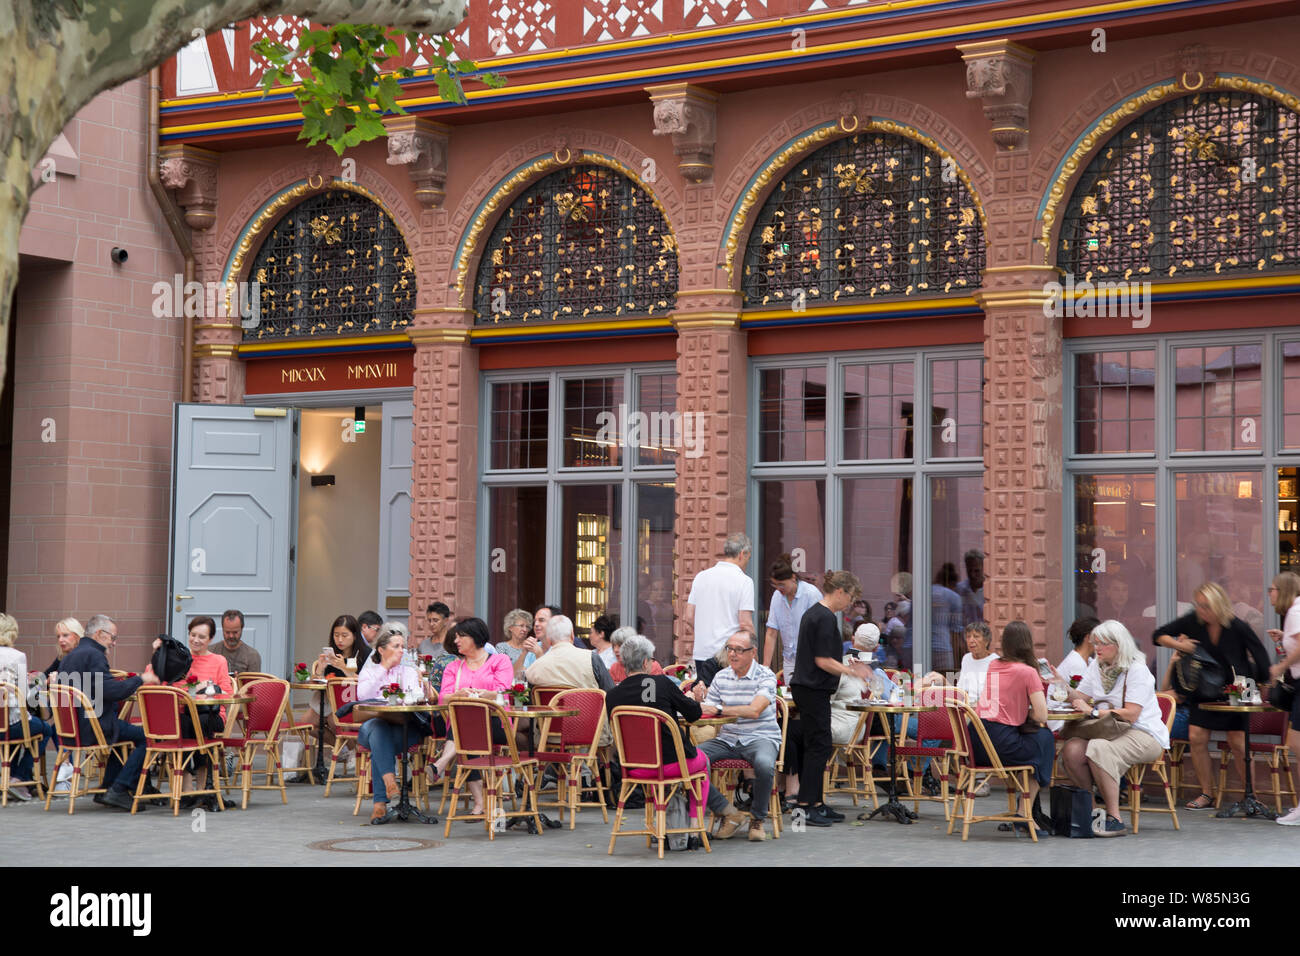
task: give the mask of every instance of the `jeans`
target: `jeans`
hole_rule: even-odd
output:
[[[385,774],[394,772],[395,762],[402,749],[404,729],[401,724],[390,723],[374,717],[363,724],[358,734],[358,747],[369,749],[371,756],[371,770],[374,804],[385,804],[389,801],[383,779]],[[411,727],[405,730],[408,747],[418,744],[424,736],[420,730]]]
[[[33,735],[40,735],[39,752],[43,757],[48,744],[54,737],[54,730],[53,726],[33,716],[29,716],[28,722],[30,731]],[[30,751],[23,749],[14,759],[12,766],[14,778],[21,780],[30,780],[34,764]],[[9,726],[8,733],[11,738],[20,736],[22,732],[22,726],[19,722]]]
[[[744,744],[716,737],[702,743],[699,749],[707,755],[711,764],[727,759],[744,759],[754,767],[752,817],[760,821],[766,818],[775,770],[775,764],[779,751],[778,742],[768,738],[752,738]],[[719,813],[727,806],[727,800],[722,793],[714,789],[709,792],[708,808],[711,812]]]
[[[108,760],[104,777],[104,787],[109,788],[121,787],[130,792],[134,791],[145,759],[146,739],[142,727],[125,722],[119,721],[116,727],[116,733],[112,742],[127,742],[134,744],[125,762],[121,762],[116,753]],[[81,740],[94,741],[94,735],[89,723],[83,719],[80,723]]]

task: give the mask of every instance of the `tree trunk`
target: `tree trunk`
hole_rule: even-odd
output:
[[[147,72],[199,36],[233,22],[268,13],[301,14],[318,23],[379,23],[437,34],[451,29],[465,17],[467,0],[83,0],[0,0],[0,156],[3,178],[0,184],[0,368],[4,367],[13,294],[17,282],[19,233],[35,187],[41,181],[32,174],[50,145],[80,109],[97,94]]]

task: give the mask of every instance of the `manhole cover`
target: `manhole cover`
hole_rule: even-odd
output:
[[[442,843],[438,841],[412,838],[349,838],[314,842],[307,846],[311,849],[336,852],[371,853],[397,852],[441,847]]]

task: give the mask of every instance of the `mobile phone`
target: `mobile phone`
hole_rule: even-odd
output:
[[[1052,680],[1053,676],[1051,668],[1046,659],[1038,659],[1038,669],[1041,677],[1045,680]]]

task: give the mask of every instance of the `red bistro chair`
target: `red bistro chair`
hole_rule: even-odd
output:
[[[53,796],[68,796],[68,814],[74,813],[75,799],[79,796],[104,793],[106,789],[103,779],[109,758],[115,754],[124,763],[132,746],[131,742],[107,743],[93,705],[87,696],[77,688],[50,682],[48,689],[51,710],[55,726],[57,749],[52,779],[57,781],[58,771],[65,760],[71,764],[73,773],[68,792],[56,792],[53,786],[46,789],[44,810],[48,811]],[[92,762],[99,760],[104,768],[98,787],[90,787],[87,771]],[[80,720],[83,715],[88,725],[88,732],[82,735]]]
[[[1278,814],[1284,813],[1282,796],[1289,796],[1293,802],[1296,796],[1292,783],[1287,740],[1289,725],[1289,715],[1286,711],[1269,710],[1249,715],[1249,727],[1251,744],[1248,759],[1253,762],[1261,758],[1265,761],[1271,775],[1272,788],[1268,790],[1254,787],[1260,796],[1273,796]],[[1221,740],[1217,745],[1221,755],[1219,777],[1219,791],[1215,806],[1220,806],[1225,791],[1242,792],[1245,785],[1227,788],[1227,770],[1233,761],[1234,756],[1227,742]],[[1278,738],[1273,741],[1260,741],[1261,737]]]
[[[449,811],[445,819],[444,837],[449,837],[453,820],[482,819],[491,841],[509,817],[531,817],[537,833],[541,834],[543,825],[538,811],[536,790],[538,762],[535,756],[521,756],[518,752],[510,722],[502,706],[484,699],[453,698],[448,703],[447,719],[456,749],[456,768]],[[477,770],[481,773],[485,800],[483,814],[458,814],[461,791],[471,773]],[[499,791],[505,776],[510,773],[523,780],[525,791],[525,808],[507,810],[502,806]],[[497,717],[505,731],[505,747],[492,743],[491,718]]]
[[[778,695],[774,703],[777,708],[777,716],[781,731],[781,740],[773,777],[768,816],[771,821],[774,838],[780,839],[782,816],[781,796],[777,784],[777,775],[784,772],[784,760],[788,729],[789,703]],[[752,764],[744,759],[730,758],[711,762],[710,768],[711,772],[717,772],[717,781],[730,777],[734,778],[733,797],[734,803],[734,790],[739,784],[741,772],[754,770]]]
[[[549,704],[558,707],[573,707],[579,710],[578,716],[559,718],[559,749],[554,751],[544,750],[534,754],[541,765],[551,764],[557,768],[557,806],[560,810],[561,823],[568,809],[570,830],[576,828],[576,815],[580,807],[600,807],[605,824],[609,822],[605,799],[606,791],[599,770],[599,744],[606,719],[605,692],[598,689],[572,689],[560,691],[551,697]],[[592,776],[598,796],[597,802],[582,802],[582,771],[585,767]]]
[[[358,747],[357,738],[363,721],[335,718],[334,731],[335,738],[332,750],[329,771],[323,795],[328,798],[332,784],[351,782],[356,784],[359,798],[364,788],[362,781],[369,778],[369,750],[363,751]],[[328,703],[330,714],[336,713],[345,703],[355,702],[356,696],[357,679],[331,677],[328,681],[325,699]],[[356,774],[352,776],[340,773],[341,749],[348,741],[352,744],[356,757]],[[324,746],[323,740],[318,742],[318,746]],[[360,799],[355,806],[359,807]]]
[[[29,723],[26,698],[16,683],[0,682],[0,806],[7,806],[9,796],[8,789],[11,785],[23,785],[34,784],[38,798],[44,799],[44,791],[41,779],[40,734],[32,735]],[[11,774],[11,762],[25,749],[33,759],[33,780],[16,780]],[[16,708],[19,715],[20,734],[10,735],[9,712],[11,707]]]
[[[141,800],[170,799],[174,816],[178,815],[181,796],[215,794],[220,810],[226,808],[221,793],[221,742],[219,738],[207,739],[202,729],[194,699],[181,689],[164,685],[150,685],[140,687],[137,696],[146,742],[146,755],[133,798],[132,815]],[[189,757],[207,756],[212,762],[212,777],[207,788],[185,791],[183,785],[183,767]],[[170,780],[168,794],[144,794],[149,769],[160,759],[166,762]],[[182,714],[189,714],[194,736],[185,738],[182,734]]]
[[[943,804],[945,821],[951,819],[953,798],[948,783],[956,781],[958,752],[954,738],[952,723],[946,708],[951,704],[967,704],[967,694],[958,687],[945,686],[929,688],[921,692],[923,703],[936,705],[946,709],[919,713],[917,717],[917,730],[914,744],[906,744],[907,721],[903,723],[895,753],[905,764],[910,758],[915,760],[910,788],[915,812],[919,810],[920,800],[939,800]],[[939,797],[925,796],[922,785],[922,761],[927,757],[942,788]],[[927,745],[925,741],[938,741],[933,745]]]
[[[253,702],[242,709],[238,734],[224,733],[217,739],[221,745],[239,751],[238,785],[231,776],[226,780],[225,789],[232,789],[237,785],[241,791],[241,809],[247,809],[251,789],[279,790],[283,804],[287,804],[283,769],[280,759],[280,746],[285,725],[290,688],[288,682],[274,677],[248,679],[246,675],[241,675],[239,691],[242,696],[253,697]],[[256,772],[265,774],[265,783],[253,784],[253,759],[259,748],[264,752],[264,769]],[[272,784],[273,774],[278,782]]]
[[[1148,770],[1154,772],[1162,784],[1168,808],[1147,807],[1146,812],[1167,813],[1171,815],[1175,831],[1180,829],[1176,808],[1177,795],[1172,786],[1168,751],[1164,751],[1156,760],[1145,764],[1135,764],[1127,771],[1129,806],[1134,835],[1139,832],[1139,816],[1142,811],[1141,802],[1143,783]],[[1167,731],[1171,729],[1176,708],[1176,700],[1170,692],[1159,692],[1156,696]]]

